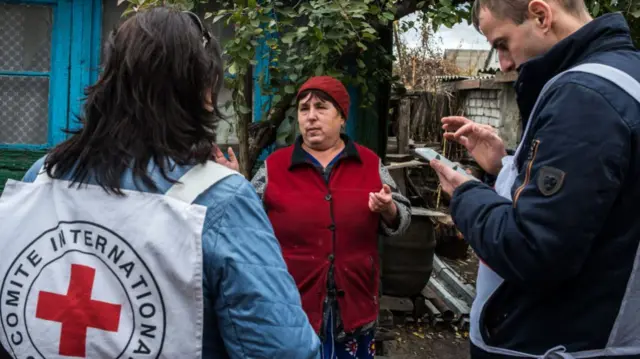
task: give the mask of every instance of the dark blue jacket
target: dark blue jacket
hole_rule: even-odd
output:
[[[489,301],[482,316],[481,325],[485,342],[492,346],[537,354],[558,345],[564,345],[570,352],[605,348],[629,284],[629,294],[626,298],[635,312],[632,319],[625,320],[616,330],[632,330],[630,320],[640,324],[640,275],[630,282],[639,255],[640,227],[640,104],[613,83],[591,74],[569,73],[560,78],[541,99],[520,155],[516,160],[520,172],[512,190],[513,201],[502,198],[488,185],[468,181],[454,192],[451,207],[453,219],[479,257],[506,281]],[[627,24],[621,14],[609,14],[596,19],[556,45],[549,52],[524,64],[515,85],[522,118],[526,122],[543,85],[556,74],[582,63],[600,63],[615,67],[640,81],[640,55],[633,46]],[[556,169],[554,184],[538,177],[550,167]],[[562,182],[557,193],[547,192],[557,181]]]

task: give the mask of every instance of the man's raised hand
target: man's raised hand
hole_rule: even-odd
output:
[[[490,125],[478,124],[464,117],[458,116],[450,116],[442,118],[443,128],[445,131],[444,137],[448,140],[458,142],[467,149],[478,164],[488,173],[494,175],[498,174],[502,166],[502,159],[506,154],[504,143]]]

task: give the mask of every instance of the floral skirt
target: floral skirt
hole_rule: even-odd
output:
[[[334,330],[333,315],[330,313],[326,329],[325,338],[322,344],[321,352],[322,352],[321,359],[373,359],[375,355],[375,334],[373,330],[356,337],[352,337],[340,342],[335,341],[334,336]]]

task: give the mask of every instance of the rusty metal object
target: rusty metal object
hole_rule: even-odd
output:
[[[455,313],[445,303],[428,285],[423,289],[422,294],[433,307],[440,313],[439,317],[445,322],[449,322],[453,321],[455,317]]]
[[[384,295],[400,297],[413,297],[419,294],[429,280],[432,270],[432,265],[436,242],[432,218],[437,212],[415,207],[412,210],[412,224],[403,236],[383,239],[382,258],[382,291]]]
[[[468,251],[469,245],[464,239],[462,235],[451,220],[451,223],[439,222],[435,228],[437,241],[436,254],[443,257],[454,260],[459,259],[466,259],[468,256]]]

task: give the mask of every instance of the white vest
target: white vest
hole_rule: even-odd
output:
[[[546,359],[551,358],[563,358],[567,359],[580,358],[594,358],[605,356],[636,355],[640,354],[640,345],[628,340],[630,336],[636,338],[640,337],[640,325],[627,325],[629,321],[638,322],[636,310],[640,307],[640,297],[635,292],[638,286],[632,275],[627,292],[623,301],[627,303],[632,302],[631,305],[622,306],[606,347],[599,350],[594,350],[575,353],[567,353],[564,346],[549,348],[544,355],[536,355],[529,353],[524,353],[490,346],[484,342],[480,330],[480,317],[488,300],[504,281],[501,277],[481,261],[480,264],[476,284],[476,296],[472,308],[470,322],[470,338],[474,345],[487,352],[509,356]],[[526,137],[533,121],[533,117],[543,95],[559,77],[568,72],[586,72],[606,79],[617,85],[640,103],[640,83],[627,74],[615,68],[600,64],[590,63],[577,66],[557,75],[548,82],[541,91],[533,108],[522,138]],[[495,188],[496,192],[503,197],[511,200],[511,191],[518,174],[518,169],[514,162],[522,149],[523,142],[521,142],[513,156],[508,156],[502,159],[503,166],[496,181]],[[633,272],[637,272],[640,268],[635,267]],[[636,256],[640,261],[640,251]]]
[[[123,358],[201,358],[203,322],[203,265],[201,236],[207,208],[193,203],[196,197],[221,179],[237,173],[212,162],[195,167],[187,173],[164,195],[125,190],[126,197],[110,195],[96,185],[69,188],[69,182],[51,179],[44,173],[39,174],[34,184],[9,180],[0,199],[0,321],[2,328],[0,340],[7,352],[20,359],[81,357],[103,359]]]

